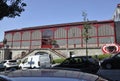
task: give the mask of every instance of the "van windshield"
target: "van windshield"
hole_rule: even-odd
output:
[[[49,57],[45,56],[41,56],[40,59],[42,61],[48,61],[49,59]]]

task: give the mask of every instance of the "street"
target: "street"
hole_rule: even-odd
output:
[[[107,78],[114,81],[120,81],[120,70],[108,70],[100,69],[97,74]]]

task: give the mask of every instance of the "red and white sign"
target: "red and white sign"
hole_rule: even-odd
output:
[[[116,44],[105,44],[104,46],[103,44],[102,51],[107,54],[112,54],[120,52],[120,46]]]

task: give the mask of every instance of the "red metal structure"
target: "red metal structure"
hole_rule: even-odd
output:
[[[4,47],[4,45],[1,41],[0,44],[0,48]]]
[[[82,35],[83,31],[83,22],[72,22],[74,23],[59,24],[51,25],[41,26],[25,28],[20,29],[16,30],[13,30],[5,31],[5,37],[7,40],[7,46],[8,44],[10,48],[17,48],[21,49],[25,48],[29,49],[44,48],[84,48],[85,46],[85,42]],[[112,20],[109,20],[105,21],[89,21],[91,26],[91,29],[89,31],[90,37],[91,37],[88,42],[88,47],[91,48],[97,48],[103,46],[104,44],[115,43],[116,43],[116,35],[115,22]]]

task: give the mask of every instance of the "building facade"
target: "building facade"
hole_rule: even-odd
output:
[[[5,37],[7,40],[7,46],[8,44],[9,48],[20,49],[30,49],[47,48],[85,48],[85,43],[83,35],[83,22],[76,22],[72,23],[60,24],[52,25],[42,26],[34,27],[24,28],[16,30],[5,31]],[[109,20],[107,21],[91,21],[89,22],[91,27],[89,30],[89,34],[90,38],[88,41],[88,47],[91,48],[91,47],[94,48],[100,47],[104,44],[111,43],[116,43],[116,31],[115,24],[113,20]]]
[[[120,4],[118,4],[117,7],[114,12],[113,16],[113,20],[116,21],[120,21]]]

